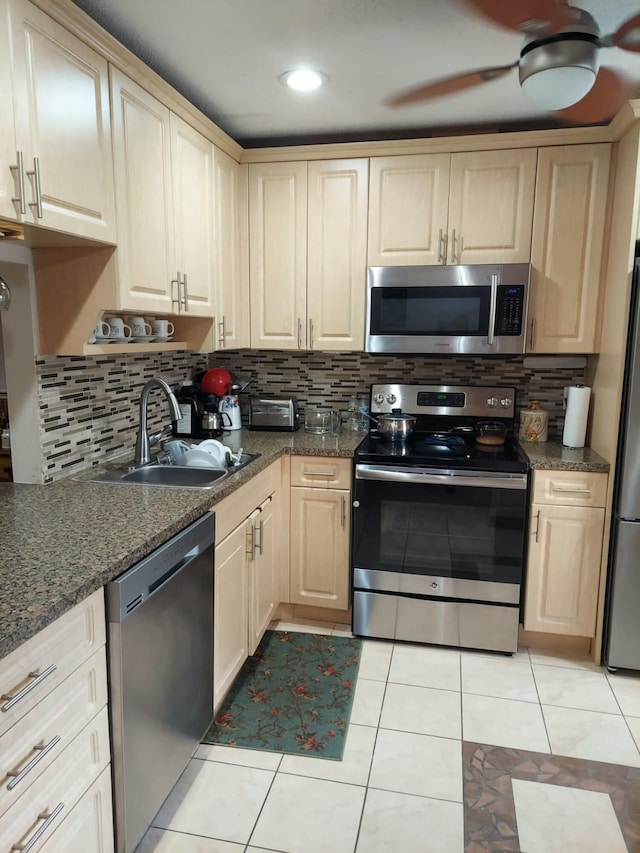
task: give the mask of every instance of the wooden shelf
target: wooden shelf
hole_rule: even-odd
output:
[[[136,343],[134,342],[126,344],[83,344],[83,355],[105,355],[137,352],[141,353],[154,352],[177,351],[190,349],[187,341],[174,341],[166,343]]]

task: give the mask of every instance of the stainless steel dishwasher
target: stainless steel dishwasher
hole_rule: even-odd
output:
[[[106,586],[109,639],[109,667],[113,781],[117,853],[133,851],[189,760],[213,717],[213,610],[214,514],[207,513]]]

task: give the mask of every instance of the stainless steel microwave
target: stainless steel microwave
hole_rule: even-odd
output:
[[[444,355],[510,355],[524,352],[530,275],[530,264],[511,264],[483,265],[369,267],[365,350],[371,353],[437,354]]]

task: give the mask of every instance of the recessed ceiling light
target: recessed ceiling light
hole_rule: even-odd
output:
[[[324,73],[309,69],[296,69],[298,70],[287,71],[280,76],[280,80],[291,88],[297,91],[312,91],[318,88],[327,82],[328,78]]]

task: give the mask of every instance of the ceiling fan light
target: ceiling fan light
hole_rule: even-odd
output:
[[[526,95],[547,109],[552,110],[563,109],[581,100],[590,90],[594,84],[599,64],[598,45],[590,40],[555,40],[523,51],[519,66],[520,84]]]

